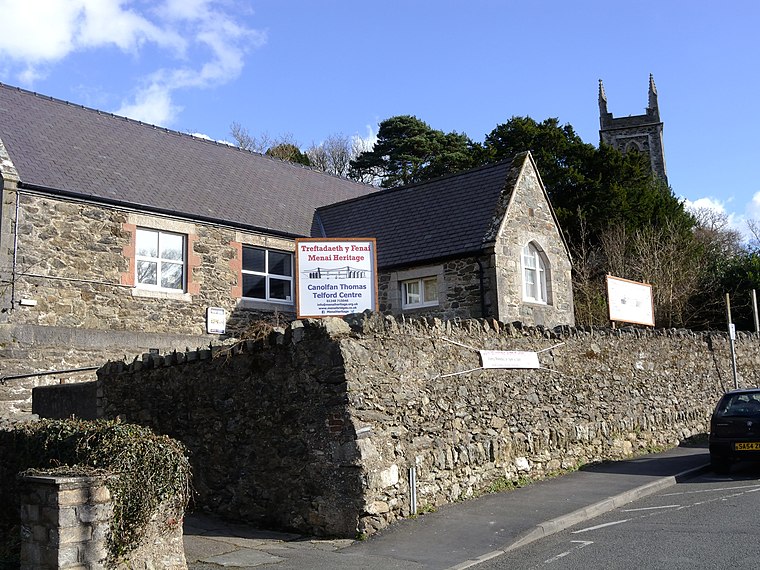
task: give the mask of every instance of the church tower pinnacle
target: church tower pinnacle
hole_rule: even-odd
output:
[[[600,117],[608,114],[607,107],[607,101],[606,94],[604,90],[603,81],[599,78],[599,89],[598,100],[600,113]]]
[[[644,115],[633,115],[615,118],[607,109],[607,98],[601,78],[599,82],[600,138],[600,144],[607,144],[623,152],[629,152],[634,151],[644,153],[649,156],[652,172],[667,184],[667,179],[663,143],[663,124],[660,118],[658,99],[658,95],[653,76],[651,73],[649,77],[648,104]]]

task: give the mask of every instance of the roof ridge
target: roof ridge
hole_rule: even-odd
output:
[[[367,199],[378,194],[386,195],[392,193],[419,188],[420,186],[435,183],[439,183],[450,178],[467,174],[475,173],[479,171],[506,165],[512,163],[516,157],[523,153],[516,153],[513,157],[490,163],[486,163],[469,169],[446,174],[432,179],[390,188],[378,188],[379,192],[375,192],[318,207],[317,211],[329,209],[334,206]]]
[[[481,165],[464,170],[449,173],[427,180],[416,182],[409,184],[386,189],[390,191],[394,191],[402,189],[408,189],[435,182],[439,182],[455,176],[459,176],[472,173],[490,168],[494,168],[513,161],[516,156],[521,153],[517,153],[512,157],[494,162],[488,162]]]
[[[241,152],[249,153],[250,155],[296,167],[337,179],[362,187],[373,188],[373,186],[320,170],[304,165],[248,149],[243,148],[233,144],[213,139],[205,135],[201,136],[142,121],[84,105],[8,84],[0,82],[0,88],[23,93],[56,103],[111,117],[117,120],[122,120],[127,122],[165,132],[170,135],[175,135],[181,137],[186,137],[193,140]]]

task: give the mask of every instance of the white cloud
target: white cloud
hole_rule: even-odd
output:
[[[177,89],[209,87],[232,80],[242,72],[246,52],[266,42],[266,33],[242,26],[225,8],[229,6],[239,16],[241,7],[226,0],[165,0],[161,3],[136,0],[0,0],[0,12],[4,22],[13,22],[13,26],[5,25],[0,36],[0,59],[7,59],[3,69],[13,69],[18,80],[27,87],[45,75],[50,66],[77,52],[114,47],[137,58],[148,45],[162,49],[162,58],[171,57],[170,64],[156,69],[144,78],[116,112],[146,122],[164,125],[171,124],[181,109],[173,100],[173,94]]]
[[[15,0],[0,0],[0,8],[5,24],[0,35],[0,55],[30,65],[41,62],[58,60],[68,54],[73,48],[77,16],[81,10],[81,3],[52,0],[40,0],[36,2],[22,2]]]
[[[162,85],[158,84],[152,84],[147,87],[140,90],[135,97],[133,102],[129,103],[123,103],[121,108],[115,113],[148,123],[159,125],[166,124],[181,111],[182,108],[172,103],[171,92]]]
[[[371,125],[366,125],[367,134],[364,137],[357,133],[351,137],[352,144],[355,154],[372,150],[378,139],[377,133]]]
[[[78,0],[83,6],[80,21],[80,25],[77,31],[76,45],[83,48],[104,46],[112,44],[126,52],[134,52],[146,43],[154,43],[159,46],[171,48],[182,51],[185,46],[185,41],[177,31],[154,23],[132,10],[122,6],[125,2],[118,0]]]
[[[749,230],[747,222],[754,219],[760,219],[760,191],[754,194],[750,203],[746,204],[743,212],[738,212],[734,209],[730,209],[726,206],[732,203],[732,198],[725,201],[712,197],[704,197],[692,201],[684,198],[684,206],[688,211],[696,213],[702,210],[710,210],[715,212],[724,216],[730,229],[737,231],[741,235],[745,243],[754,238]]]
[[[753,196],[749,204],[747,204],[746,209],[747,217],[753,219],[760,219],[760,192],[756,192]]]
[[[29,66],[54,63],[79,50],[113,45],[124,51],[134,51],[147,41],[163,47],[170,46],[181,48],[184,43],[182,36],[173,30],[161,27],[123,5],[127,3],[122,0],[39,0],[23,2],[16,0],[0,0],[0,11],[6,24],[0,37],[0,54],[17,62]]]

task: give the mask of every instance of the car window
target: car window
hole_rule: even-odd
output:
[[[755,417],[760,417],[760,394],[734,394],[723,398],[716,409],[716,416],[723,417],[748,416]]]

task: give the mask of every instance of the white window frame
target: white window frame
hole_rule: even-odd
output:
[[[175,232],[169,232],[153,228],[143,227],[137,227],[135,237],[135,287],[140,289],[176,293],[185,293],[187,285],[187,235]],[[181,259],[161,258],[161,246],[162,236],[180,237],[182,241],[181,250],[182,250]],[[166,287],[161,286],[161,278],[163,266],[168,264],[175,265],[181,265],[181,286],[176,288]],[[157,250],[156,257],[148,256],[139,254],[140,233],[152,234],[156,234],[158,238],[157,243]],[[156,277],[157,283],[153,284],[140,282],[139,266],[141,262],[156,263]]]
[[[437,306],[439,305],[438,294],[438,276],[426,276],[419,278],[401,281],[401,297],[403,309],[408,309]],[[425,299],[425,283],[430,281],[434,282],[436,293],[436,298],[432,300]],[[413,293],[417,300],[409,302],[410,293],[408,288],[415,285],[418,287],[418,293]]]
[[[546,304],[548,303],[547,287],[547,266],[544,255],[541,251],[533,242],[530,242],[522,248],[521,255],[523,294],[523,300],[527,302]],[[538,297],[531,290],[531,286],[537,292]]]
[[[253,297],[241,297],[245,300],[263,302],[267,302],[290,305],[294,304],[294,257],[292,252],[252,245],[243,244],[243,249],[250,249],[259,250],[265,252],[265,271],[260,271],[248,270],[242,267],[241,271],[243,275],[254,275],[264,277],[265,283],[265,298]],[[285,255],[287,255],[290,261],[290,276],[269,273],[269,266],[270,252]],[[272,298],[270,294],[270,280],[274,278],[278,280],[289,282],[290,290],[290,296],[286,299]],[[241,274],[241,286],[244,277]],[[243,295],[245,291],[243,287]]]

